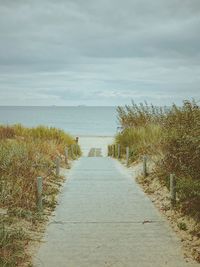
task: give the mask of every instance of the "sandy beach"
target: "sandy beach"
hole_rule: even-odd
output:
[[[91,148],[101,148],[102,154],[102,156],[107,156],[107,146],[113,142],[114,138],[115,137],[109,136],[79,136],[79,144],[80,144],[83,155],[84,156],[88,156],[88,154]]]

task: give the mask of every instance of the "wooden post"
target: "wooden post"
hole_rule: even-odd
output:
[[[118,160],[120,157],[120,144],[118,144]]]
[[[171,207],[174,207],[176,203],[176,181],[175,176],[174,174],[170,174],[170,193]]]
[[[145,154],[143,157],[143,174],[145,178],[148,174],[147,171],[147,157]]]
[[[112,145],[109,145],[109,156],[112,157]]]
[[[108,145],[107,150],[107,155],[110,156],[110,145]]]
[[[43,207],[42,203],[42,199],[43,183],[43,178],[41,177],[37,177],[37,209],[38,211],[42,211]]]
[[[115,159],[115,145],[113,145],[113,156]]]
[[[126,166],[130,165],[129,164],[129,147],[126,147]]]
[[[58,156],[56,159],[56,175],[59,175],[60,171],[60,159]]]
[[[76,144],[76,156],[78,156],[78,144]]]
[[[74,154],[73,147],[73,143],[71,146],[71,156],[73,160]]]
[[[67,166],[68,164],[68,147],[66,147],[65,152],[65,162]]]
[[[76,158],[77,155],[77,144],[73,144],[75,145],[73,146],[74,148],[74,152]]]

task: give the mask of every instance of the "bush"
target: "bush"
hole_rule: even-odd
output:
[[[133,101],[132,106],[118,107],[118,119],[122,127],[122,132],[116,135],[115,140],[116,143],[121,145],[123,154],[125,155],[125,147],[127,146],[131,147],[135,154],[129,159],[133,161],[143,154],[150,154],[158,156],[159,154],[159,159],[156,163],[155,171],[162,182],[169,186],[169,174],[174,173],[177,178],[177,182],[178,196],[181,208],[185,213],[189,213],[197,218],[200,218],[200,166],[199,162],[200,148],[200,108],[195,101],[184,101],[181,107],[174,105],[172,107],[164,108],[158,108],[146,103],[137,105]]]
[[[143,104],[144,103],[140,103],[139,105],[135,104],[132,100],[132,104],[131,106],[127,105],[124,107],[119,107],[117,108],[118,116],[118,120],[123,129],[144,126],[149,125],[147,124],[157,123],[161,122],[165,117],[167,113],[168,109],[165,107],[156,107],[152,105],[148,105],[147,101]]]
[[[200,166],[199,162],[200,148],[200,109],[196,102],[191,102],[185,101],[182,107],[178,107],[173,105],[163,124],[163,131],[164,135],[162,144],[163,158],[162,163],[160,167],[164,169],[166,173],[175,173],[178,178],[178,193],[181,205],[184,212],[190,213],[196,217],[200,217]]]
[[[35,128],[26,128],[20,125],[17,125],[9,127],[5,127],[1,126],[0,131],[2,137],[0,141],[0,199],[2,204],[8,207],[21,207],[32,210],[35,206],[36,199],[35,184],[37,176],[44,176],[44,189],[47,187],[46,182],[49,178],[56,179],[53,170],[55,157],[64,154],[64,150],[67,145],[69,146],[75,142],[72,137],[66,134],[62,130],[40,126]],[[78,151],[80,152],[80,147]]]
[[[120,144],[120,145],[122,149],[122,154],[125,154],[125,149],[128,145],[134,152],[134,158],[137,159],[142,155],[147,154],[154,154],[156,150],[157,151],[159,150],[162,134],[161,127],[157,124],[148,124],[150,125],[130,128],[126,128],[123,132],[116,135],[115,140],[116,144]]]
[[[33,224],[44,218],[37,212],[36,205],[36,179],[39,175],[43,177],[44,207],[51,208],[55,207],[56,201],[55,196],[58,192],[58,187],[54,186],[61,181],[62,177],[55,175],[55,165],[54,160],[59,155],[63,160],[64,149],[72,144],[75,144],[75,140],[69,135],[58,129],[40,126],[35,128],[26,128],[20,125],[13,126],[0,126],[0,208],[6,209],[7,216],[0,216],[0,266],[20,266],[27,256],[25,252],[25,247],[30,237],[24,237],[23,231],[16,229],[14,221],[18,225],[20,221],[25,220]],[[80,147],[77,152],[80,154]]]
[[[164,161],[168,172],[173,172],[178,175],[186,176],[190,177],[195,180],[200,178],[200,167],[199,163],[200,147],[200,109],[195,102],[184,102],[184,106],[179,108],[174,105],[166,118],[164,122],[163,127],[164,136],[162,144],[163,144],[162,149],[164,153]]]
[[[0,126],[0,139],[10,138],[14,138],[15,134],[15,132],[13,128],[8,126]]]

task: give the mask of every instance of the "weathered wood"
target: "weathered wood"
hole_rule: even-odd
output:
[[[112,157],[112,152],[113,154],[112,149],[112,145],[110,145],[109,148],[109,156]]]
[[[118,144],[118,160],[120,157],[120,144]]]
[[[176,181],[175,176],[174,174],[170,174],[170,193],[171,207],[174,207],[176,204]]]
[[[56,159],[56,175],[59,175],[60,173],[60,159],[58,156]]]
[[[129,147],[126,147],[126,166],[130,165],[129,164]]]
[[[110,145],[110,157],[112,157],[112,145]]]
[[[76,144],[76,156],[78,156],[78,144]]]
[[[43,178],[41,177],[37,177],[37,207],[38,211],[42,211],[43,209],[42,197],[43,185]]]
[[[148,174],[147,169],[147,157],[145,154],[143,157],[143,174],[145,178]]]
[[[65,152],[65,162],[67,166],[68,164],[68,147],[66,147]]]
[[[73,160],[74,154],[74,147],[72,143],[71,148],[71,157]]]
[[[115,145],[113,145],[113,156],[115,159]]]
[[[108,145],[108,156],[111,156],[111,147],[112,146]]]

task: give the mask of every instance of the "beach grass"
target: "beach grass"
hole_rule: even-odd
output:
[[[12,126],[0,126],[0,266],[24,266],[25,258],[29,259],[26,253],[26,245],[29,239],[28,229],[23,229],[19,222],[22,222],[30,228],[40,222],[45,218],[38,212],[36,202],[37,204],[36,180],[38,176],[43,176],[43,201],[44,209],[53,209],[56,204],[56,196],[59,191],[59,186],[64,178],[55,174],[55,160],[58,156],[61,160],[62,167],[65,163],[64,152],[67,146],[69,149],[69,158],[70,156],[70,147],[76,143],[73,137],[65,133],[63,130],[41,126],[34,128],[27,128],[20,125],[14,125]],[[77,150],[78,157],[82,153],[78,145]]]
[[[125,157],[126,150],[126,146],[130,146],[130,161],[133,162],[140,159],[142,155],[146,154],[150,156],[155,156],[156,159],[154,171],[161,182],[169,188],[169,176],[171,173],[175,174],[177,182],[178,201],[177,205],[183,213],[193,217],[198,221],[200,218],[200,168],[199,160],[200,150],[200,106],[194,101],[184,101],[182,106],[172,105],[171,107],[163,108],[155,107],[146,103],[137,105],[133,102],[131,106],[118,107],[118,119],[123,130],[115,136],[115,144],[119,144],[121,148],[122,157]]]

